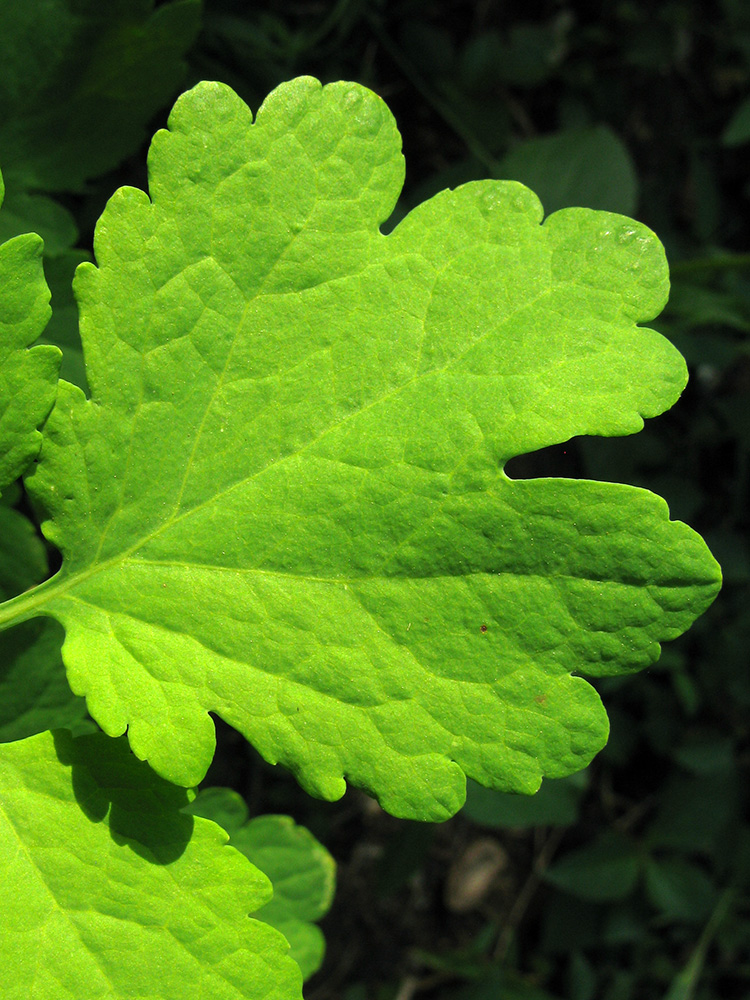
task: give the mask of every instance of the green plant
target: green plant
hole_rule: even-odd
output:
[[[83,263],[75,282],[90,395],[56,377],[57,350],[31,344],[42,332],[48,309],[37,237],[17,237],[2,246],[2,486],[20,476],[45,538],[62,553],[62,567],[46,580],[45,550],[22,505],[2,509],[9,526],[3,564],[9,672],[52,694],[25,709],[32,735],[0,747],[0,851],[5,865],[2,986],[7,997],[66,997],[297,996],[300,977],[279,933],[245,918],[268,903],[268,883],[190,803],[213,757],[215,712],[246,736],[269,762],[285,764],[311,794],[335,800],[349,781],[371,792],[393,815],[435,821],[454,815],[464,801],[466,776],[502,791],[534,793],[542,779],[579,771],[607,741],[607,720],[597,693],[578,673],[607,677],[644,668],[708,606],[719,588],[719,570],[702,541],[648,491],[614,484],[554,479],[512,481],[502,469],[511,458],[580,435],[629,435],[674,403],[687,381],[682,357],[661,335],[638,325],[655,317],[667,299],[667,265],[658,239],[640,224],[610,213],[565,208],[544,221],[537,197],[515,181],[485,181],[444,192],[412,211],[387,237],[380,232],[399,195],[404,174],[398,132],[385,104],[363,87],[298,79],[273,91],[253,122],[245,104],[222,84],[203,84],[182,96],[149,152],[150,194],[123,188],[109,201],[95,236],[96,265]],[[59,725],[93,729],[72,693],[59,684],[59,624],[66,633],[61,653],[71,688],[102,732],[73,737]]]

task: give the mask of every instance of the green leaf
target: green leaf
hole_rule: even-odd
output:
[[[75,697],[70,690],[61,656],[61,646],[64,633],[59,624],[49,619],[23,623],[0,634],[0,742],[22,739],[49,729],[67,727],[80,731],[86,724],[86,708],[84,699]],[[0,503],[0,598],[10,597],[38,583],[48,574],[49,567],[44,543],[33,524],[18,511]]]
[[[72,283],[76,267],[84,261],[91,261],[91,256],[88,252],[79,250],[70,250],[53,257],[45,257],[45,275],[51,294],[52,316],[41,339],[41,343],[52,343],[62,351],[62,358],[59,377],[78,386],[87,391],[87,383],[79,330],[78,311],[72,288]]]
[[[483,825],[516,828],[542,825],[565,826],[575,823],[578,817],[578,803],[587,785],[587,778],[582,772],[565,778],[543,781],[538,792],[532,796],[522,796],[494,791],[472,782],[468,782],[467,799],[463,811],[474,822]]]
[[[29,346],[43,331],[50,313],[49,292],[44,279],[42,265],[42,243],[38,236],[29,234],[16,237],[0,245],[0,490],[17,478],[37,455],[41,442],[41,435],[38,428],[47,416],[55,397],[60,354],[55,347],[41,346],[28,350]],[[0,176],[0,206],[4,195],[3,181]]]
[[[51,294],[52,314],[38,342],[59,347],[63,353],[59,376],[86,389],[86,380],[78,324],[78,312],[72,289],[72,282],[76,266],[83,261],[93,259],[87,251],[71,249],[78,239],[78,230],[72,215],[58,203],[42,195],[28,193],[21,188],[13,192],[6,191],[6,198],[0,218],[0,240],[32,232],[37,233],[44,241],[44,275]]]
[[[185,73],[184,56],[199,30],[201,0],[178,0],[155,7],[154,0],[27,0],[23,3],[0,4],[0,30],[4,55],[0,68],[0,105],[3,109],[0,139],[4,171],[20,179],[24,187],[51,190],[79,190],[86,180],[112,168],[140,145],[150,118],[174,95]]]
[[[621,139],[608,126],[566,129],[552,135],[526,140],[514,148],[502,161],[500,167],[501,176],[520,181],[535,190],[549,213],[572,205],[630,214],[636,210],[638,197],[637,176],[630,156]]]
[[[40,620],[22,623],[0,635],[0,744],[23,739],[53,728],[67,728],[79,734],[96,728],[87,718],[85,699],[73,695],[68,684],[61,656],[61,647],[64,634],[59,624],[51,620]]]
[[[322,932],[314,923],[326,914],[332,902],[335,884],[335,863],[328,852],[306,828],[296,825],[289,816],[266,815],[242,822],[243,809],[247,816],[246,804],[237,793],[225,788],[210,788],[200,792],[187,811],[211,819],[223,826],[229,820],[230,843],[268,876],[273,887],[273,898],[253,915],[277,928],[289,941],[292,956],[300,967],[305,980],[319,968],[324,956],[325,942]]]
[[[48,560],[43,541],[34,525],[22,513],[2,503],[0,507],[0,600],[5,600],[39,583],[49,572]]]
[[[682,858],[677,857],[664,859],[649,858],[644,869],[646,891],[652,904],[667,918],[690,923],[702,923],[709,915],[717,900],[716,889],[706,872],[696,864]]]
[[[750,97],[743,100],[736,109],[725,129],[722,135],[722,143],[726,146],[732,147],[742,145],[750,140]]]
[[[100,734],[73,739],[63,730],[0,746],[0,895],[3,917],[0,923],[0,986],[5,1000],[69,1000],[83,996],[95,1000],[131,1000],[136,997],[182,1000],[187,996],[209,996],[214,1000],[256,999],[289,1000],[301,996],[299,970],[287,954],[286,942],[274,929],[247,916],[271,895],[266,877],[226,844],[227,835],[214,824],[181,814],[189,793],[166,783],[131,755],[124,740],[114,741]]]
[[[613,832],[606,832],[592,843],[568,853],[544,872],[545,880],[581,899],[597,902],[601,902],[624,899],[634,888],[640,869],[640,855],[630,840]]]
[[[383,101],[361,86],[300,78],[273,91],[252,125],[249,109],[227,86],[204,83],[182,97],[150,148],[150,195],[124,188],[111,199],[96,232],[97,267],[82,264],[75,278],[91,399],[64,383],[45,431],[45,447],[28,487],[45,513],[44,533],[65,555],[58,576],[0,610],[0,624],[44,612],[67,629],[63,654],[72,688],[108,735],[128,734],[133,751],[166,778],[192,787],[204,776],[216,745],[211,711],[241,731],[269,761],[285,763],[311,793],[335,800],[351,780],[397,816],[439,820],[455,813],[465,798],[465,775],[500,790],[534,792],[544,774],[557,778],[582,768],[606,741],[608,723],[597,693],[576,673],[611,674],[643,668],[709,604],[719,587],[719,570],[702,541],[647,491],[619,485],[561,480],[511,481],[502,470],[508,458],[583,434],[628,435],[675,402],[686,380],[684,362],[663,337],[636,324],[657,314],[668,292],[664,250],[649,230],[620,216],[572,209],[546,219],[534,194],[514,182],[485,181],[443,193],[413,211],[386,238],[378,229],[398,198],[404,172],[397,129]]]
[[[0,240],[4,241],[15,236],[32,232],[43,238],[45,254],[57,255],[64,252],[74,245],[78,237],[78,230],[72,215],[63,207],[48,197],[19,190],[7,193],[0,218]]]

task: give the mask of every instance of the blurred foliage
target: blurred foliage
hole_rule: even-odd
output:
[[[219,752],[206,783],[232,786],[250,802],[254,813],[288,813],[312,830],[339,862],[339,892],[324,925],[329,957],[307,987],[308,1000],[704,1000],[750,995],[750,825],[747,808],[750,755],[750,555],[748,551],[750,456],[750,7],[745,0],[592,3],[437,0],[277,0],[252,6],[241,0],[204,0],[200,31],[195,0],[114,4],[97,12],[88,0],[69,0],[81,20],[47,33],[48,44],[84,38],[85,51],[58,54],[76,99],[68,103],[48,61],[32,89],[13,84],[13,66],[25,65],[19,23],[43,15],[44,0],[30,0],[8,16],[17,35],[3,33],[5,88],[15,102],[35,100],[41,112],[22,133],[10,128],[11,98],[0,113],[0,164],[5,140],[17,166],[0,239],[32,227],[45,236],[55,318],[46,335],[66,348],[65,378],[83,380],[70,278],[76,263],[92,252],[92,224],[117,184],[145,185],[143,136],[162,125],[175,92],[207,77],[230,83],[254,109],[278,82],[306,72],[323,80],[352,79],[372,87],[388,101],[403,134],[408,174],[404,194],[389,225],[433,192],[474,179],[511,176],[538,191],[548,211],[574,204],[630,213],[656,230],[667,248],[674,277],[671,303],[655,325],[685,353],[693,377],[680,405],[631,439],[582,439],[511,462],[513,476],[557,475],[622,481],[653,489],[708,539],[726,574],[724,594],[686,637],[666,648],[660,664],[642,676],[598,682],[612,719],[611,743],[583,776],[545,784],[536,799],[514,799],[471,786],[463,814],[438,828],[398,822],[357,792],[334,805],[305,798],[290,777],[262,763],[238,735],[220,724]],[[49,139],[74,130],[98,135],[83,160],[51,158]],[[83,98],[104,86],[109,103]]]

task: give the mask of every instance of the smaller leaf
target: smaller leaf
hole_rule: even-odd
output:
[[[68,684],[61,655],[61,648],[64,631],[54,621],[47,619],[22,623],[0,635],[0,744],[20,740],[54,728],[66,728],[78,734],[97,729],[94,723],[89,720],[84,699],[73,694]]]
[[[2,503],[0,507],[0,600],[6,600],[24,591],[40,582],[48,573],[48,562],[44,544],[33,524],[22,513]]]
[[[4,1000],[134,1000],[179,1000],[197,996],[219,1000],[298,1000],[302,979],[279,932],[246,914],[261,907],[272,893],[266,877],[226,844],[227,835],[214,824],[181,813],[191,794],[164,781],[128,751],[127,741],[97,734],[74,739],[63,730],[0,746],[0,954],[0,993]]]
[[[637,178],[631,158],[621,139],[607,126],[566,129],[551,135],[528,140],[518,145],[502,160],[499,176],[522,182],[536,192],[549,214],[566,207],[579,206],[631,215],[636,211],[638,197]]]
[[[112,0],[104,4],[91,0],[27,0],[23,3],[0,5],[0,35],[3,39],[5,56],[0,67],[0,104],[5,112],[0,127],[5,171],[16,176],[25,187],[49,190],[81,190],[86,180],[111,169],[139,146],[147,122],[178,88],[185,71],[184,57],[200,27],[200,0],[183,0],[155,5],[154,0]]]
[[[644,870],[646,892],[652,904],[666,917],[672,920],[701,924],[708,917],[717,900],[716,890],[709,877],[701,867],[682,858],[661,859],[648,859]]]
[[[247,807],[239,795],[228,788],[210,788],[201,792],[196,799],[185,811],[223,824],[227,822],[231,845],[240,851],[271,880],[274,891],[273,899],[256,912],[255,916],[280,930],[290,943],[292,956],[299,965],[306,979],[317,970],[322,962],[325,944],[322,932],[314,923],[326,913],[332,901],[335,884],[335,863],[327,851],[305,827],[297,826],[289,816],[265,815],[246,821]]]
[[[61,656],[63,631],[51,618],[23,623],[0,634],[0,743],[22,739],[55,728],[70,728],[78,732],[85,728],[87,716],[85,700],[74,696],[68,684]],[[46,551],[42,540],[34,526],[21,512],[0,503],[0,601],[15,596],[43,580],[48,574],[49,569]]]
[[[574,823],[578,816],[578,804],[587,784],[586,772],[580,772],[565,778],[555,779],[544,779],[538,792],[531,796],[499,792],[486,788],[472,781],[467,783],[467,798],[463,812],[477,824],[495,827],[530,827],[542,825],[565,826]]]
[[[750,97],[742,101],[735,111],[725,129],[721,137],[722,143],[726,146],[732,147],[742,145],[750,140]]]
[[[216,823],[224,829],[231,837],[248,821],[250,817],[248,808],[243,798],[236,792],[229,788],[221,787],[210,787],[201,790],[195,800],[185,808],[188,813],[202,816]]]
[[[633,844],[624,837],[611,833],[606,833],[590,844],[570,852],[559,861],[548,868],[544,874],[546,880],[581,899],[597,902],[603,902],[624,899],[634,888],[639,873],[640,858]]]
[[[29,346],[42,332],[50,315],[49,292],[44,279],[42,265],[42,242],[37,235],[28,234],[13,238],[0,246],[0,490],[19,476],[36,456],[41,444],[41,435],[38,429],[51,409],[55,396],[61,353],[55,347],[41,346],[28,350]],[[4,187],[0,176],[0,205],[3,199]]]

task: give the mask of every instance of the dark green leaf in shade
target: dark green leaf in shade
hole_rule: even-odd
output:
[[[584,847],[573,850],[564,855],[544,872],[545,880],[583,900],[602,902],[625,899],[633,889],[637,880],[641,864],[639,852],[630,840],[612,831],[601,835],[598,839]]]
[[[596,127],[564,130],[552,135],[525,140],[513,149],[500,163],[500,176],[523,182],[537,193],[548,213],[571,206],[581,206],[632,215],[637,207],[638,193],[637,178],[631,158],[621,139],[606,125]]]
[[[153,0],[26,0],[0,5],[0,37],[3,41],[3,58],[0,64],[0,105],[4,111],[0,128],[0,167],[22,187],[47,191],[81,189],[86,180],[112,168],[141,144],[149,120],[172,97],[182,82],[185,70],[184,57],[199,30],[201,0],[176,0],[156,6]]]
[[[722,139],[723,144],[730,147],[742,145],[750,141],[750,97],[747,97],[739,104],[723,132]]]
[[[52,618],[22,623],[0,634],[0,742],[22,739],[49,729],[67,727],[80,732],[89,727],[84,699],[75,697],[70,690],[60,652],[64,632]],[[34,525],[19,511],[0,504],[0,599],[6,599],[39,583],[48,573],[48,561],[44,543]]]
[[[706,920],[717,901],[717,891],[711,879],[704,868],[695,863],[680,857],[672,858],[649,858],[645,864],[644,873],[645,888],[649,901],[665,918],[682,922],[702,924]]]
[[[22,623],[0,634],[0,744],[23,739],[53,728],[67,728],[76,733],[84,733],[96,728],[88,718],[84,699],[73,695],[68,684],[60,652],[64,633],[59,624],[49,619]]]
[[[56,255],[71,249],[78,237],[78,230],[72,215],[63,207],[52,199],[40,194],[32,194],[21,190],[14,192],[8,189],[0,217],[0,242],[19,235],[34,232],[43,239],[45,255]]]
[[[588,782],[584,771],[565,778],[543,780],[538,792],[531,797],[499,792],[489,789],[470,781],[467,786],[467,798],[462,812],[476,823],[486,826],[521,828],[541,825],[566,826],[575,823],[578,817],[578,804]]]
[[[51,296],[52,315],[37,343],[56,345],[63,352],[59,376],[79,386],[85,390],[87,386],[78,325],[78,312],[72,289],[73,276],[77,265],[85,260],[91,261],[91,253],[73,248],[78,239],[78,230],[72,215],[57,202],[43,195],[29,193],[21,189],[7,192],[0,218],[0,241],[31,232],[38,234],[44,241],[44,274]]]
[[[78,309],[73,293],[72,284],[75,271],[78,265],[85,261],[92,261],[89,252],[72,249],[53,257],[45,256],[44,267],[45,275],[51,294],[52,315],[41,339],[41,343],[52,343],[62,351],[62,358],[59,377],[87,391],[86,375],[79,330]]]
[[[17,510],[4,504],[0,504],[0,600],[5,600],[18,594],[37,584],[48,575],[48,560],[43,540],[30,520]]]

